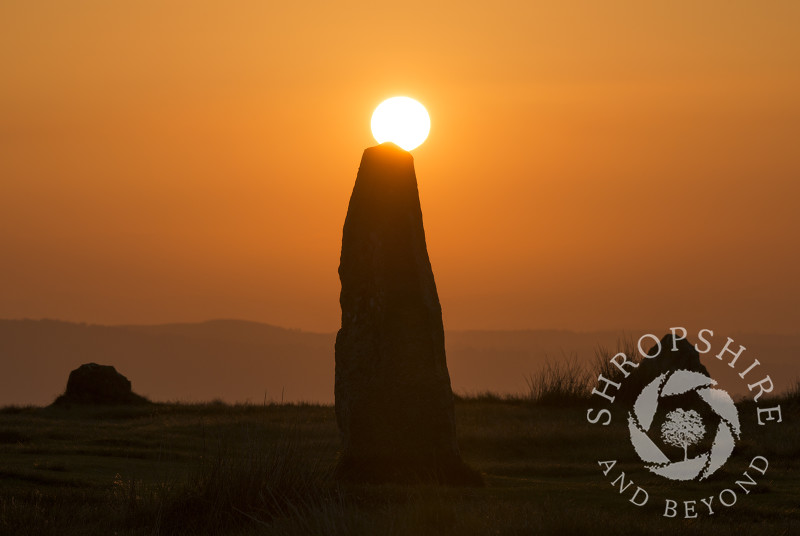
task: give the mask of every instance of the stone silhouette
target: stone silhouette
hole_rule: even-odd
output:
[[[680,369],[693,371],[708,375],[707,368],[700,362],[700,355],[692,343],[685,339],[677,339],[670,333],[663,336],[660,342],[661,348],[659,354],[652,358],[643,358],[637,372],[651,379],[662,373]],[[658,349],[657,344],[648,350],[648,355],[654,355]],[[673,350],[673,346],[678,349]]]
[[[343,444],[337,474],[341,479],[364,481],[402,481],[431,480],[455,484],[478,484],[481,478],[462,462],[456,440],[453,397],[446,362],[441,308],[427,251],[417,184],[412,155],[389,142],[364,150],[344,225],[340,265],[342,325],[336,337],[335,408]]]
[[[688,370],[708,375],[706,367],[701,363],[700,356],[693,344],[686,339],[679,339],[675,340],[672,334],[668,332],[660,341],[660,352],[657,344],[646,350],[647,354],[655,357],[645,358],[638,356],[639,368],[629,369],[631,375],[623,381],[621,376],[617,377],[614,381],[622,381],[622,386],[616,395],[617,399],[629,403],[633,402],[645,386],[660,374],[677,370]],[[673,342],[677,349],[673,350]]]
[[[639,362],[639,367],[631,370],[630,377],[624,380],[622,387],[618,393],[618,399],[623,402],[621,408],[634,402],[644,387],[659,375],[677,370],[687,370],[700,373],[709,376],[708,371],[701,361],[699,352],[695,349],[694,344],[686,339],[676,339],[670,332],[660,339],[660,353],[656,344],[646,351],[653,358],[642,358]],[[659,401],[658,411],[655,417],[655,422],[663,422],[668,419],[669,414],[677,410],[687,410],[692,409],[699,413],[700,418],[712,429],[718,425],[720,419],[707,404],[699,398],[696,392],[692,391],[688,393],[668,397]],[[677,349],[673,350],[673,343]]]
[[[72,371],[69,376],[65,393],[56,399],[55,405],[64,405],[72,403],[81,404],[116,405],[127,404],[145,404],[150,402],[146,399],[132,392],[132,386],[129,380],[112,366],[87,363]]]

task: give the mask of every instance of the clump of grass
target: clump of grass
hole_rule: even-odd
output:
[[[647,381],[647,377],[638,374],[635,367],[625,366],[630,376],[626,378],[625,374],[612,361],[618,354],[624,354],[626,361],[639,364],[644,360],[639,353],[635,341],[629,337],[617,341],[615,350],[602,346],[596,348],[593,361],[591,365],[592,386],[589,391],[595,387],[601,375],[612,382],[622,384],[621,388],[614,393],[615,400],[628,404],[632,403]],[[620,358],[616,361],[620,363],[624,360]]]
[[[233,443],[228,437],[218,442],[215,454],[202,460],[200,467],[189,479],[188,484],[161,504],[160,526],[169,534],[195,534],[208,531],[209,527],[231,527],[250,522],[267,524],[276,517],[295,515],[334,498],[337,492],[331,481],[331,467],[322,462],[322,446],[311,446],[295,431],[287,431],[276,441],[254,428],[241,429],[241,437]]]
[[[601,346],[597,348],[593,360],[589,362],[581,361],[575,354],[557,359],[547,358],[539,371],[526,377],[528,390],[525,400],[539,405],[554,406],[584,403],[589,398],[599,376],[601,375],[614,382],[621,383],[624,378],[622,371],[611,363],[611,358],[620,353],[624,353],[628,360],[637,363],[642,360],[632,339],[618,340],[616,351]]]
[[[610,380],[617,383],[621,383],[626,377],[621,370],[610,361],[620,353],[624,354],[629,362],[637,363],[641,362],[642,358],[638,352],[635,341],[629,338],[618,340],[616,350],[612,350],[604,346],[598,346],[595,351],[594,360],[591,367],[594,381],[601,375]]]
[[[496,404],[522,404],[528,400],[519,394],[505,393],[500,394],[488,390],[469,393],[453,393],[455,403]]]
[[[800,405],[800,378],[796,378],[794,382],[785,393],[784,398],[787,403],[793,404]]]
[[[526,379],[528,390],[528,400],[541,405],[559,405],[580,403],[587,399],[591,390],[592,376],[586,364],[580,361],[576,355],[556,360],[547,358],[539,373],[529,375]]]

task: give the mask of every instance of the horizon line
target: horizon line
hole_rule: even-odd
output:
[[[176,321],[145,323],[128,322],[124,323],[98,323],[94,322],[70,320],[48,317],[33,318],[29,317],[13,318],[3,317],[0,321],[19,322],[25,321],[32,322],[49,322],[69,324],[90,327],[114,327],[118,328],[133,327],[151,327],[185,325],[196,325],[209,324],[217,322],[227,322],[245,324],[252,324],[287,331],[301,332],[316,335],[335,335],[338,330],[328,331],[311,330],[299,327],[289,327],[262,321],[241,318],[221,317],[195,321]],[[538,332],[547,332],[581,334],[613,333],[626,334],[635,334],[656,333],[651,330],[623,328],[607,328],[585,329],[546,327],[508,328],[471,327],[467,328],[445,328],[445,332],[457,332],[461,333],[480,332],[513,333]],[[727,333],[768,336],[800,336],[800,332],[768,332],[757,330],[750,331],[741,328],[732,330]],[[667,331],[674,326],[665,327],[662,331]]]

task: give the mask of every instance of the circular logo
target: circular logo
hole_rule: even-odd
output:
[[[735,442],[740,436],[741,432],[737,408],[726,390],[711,388],[718,383],[703,373],[680,369],[661,374],[643,388],[628,415],[628,422],[631,440],[637,454],[646,464],[646,468],[652,472],[672,480],[703,480],[723,466],[733,452]],[[660,402],[665,402],[671,397],[692,393],[696,393],[720,419],[709,451],[688,458],[688,448],[700,442],[706,435],[706,427],[700,414],[692,409],[678,408],[667,413],[659,429],[655,427],[664,444],[684,449],[684,460],[671,461],[651,438],[650,433]]]

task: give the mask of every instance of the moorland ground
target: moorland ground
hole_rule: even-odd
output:
[[[365,534],[453,534],[712,534],[763,535],[800,534],[800,483],[797,479],[800,442],[797,396],[784,398],[784,422],[777,426],[756,427],[753,403],[739,403],[745,434],[729,462],[706,482],[674,483],[646,471],[632,449],[623,415],[617,415],[608,428],[587,423],[585,401],[545,403],[522,398],[500,398],[487,395],[456,399],[459,444],[465,461],[484,475],[485,488],[451,488],[428,485],[340,485],[331,480],[339,443],[333,407],[316,405],[156,404],[142,407],[72,408],[8,407],[0,410],[0,534],[62,535],[153,534]],[[757,483],[743,491],[735,483],[755,455],[766,456],[770,464],[765,476],[751,470]],[[697,500],[698,519],[685,519],[682,505],[675,519],[664,518],[664,499]],[[738,491],[736,505],[724,508],[715,497],[713,517],[699,501],[728,487]],[[646,489],[651,499],[640,508],[628,502],[635,486]],[[636,483],[624,493],[611,483],[621,470]],[[619,460],[609,475],[604,475],[598,460]]]

